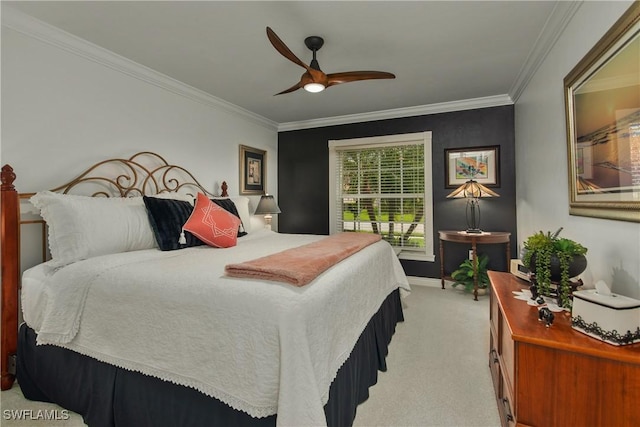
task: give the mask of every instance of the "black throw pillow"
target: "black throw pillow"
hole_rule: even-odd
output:
[[[210,199],[215,203],[229,212],[233,214],[240,219],[241,222],[238,231],[237,237],[241,237],[248,234],[245,230],[241,219],[234,202],[229,199]]]
[[[188,247],[203,245],[203,242],[188,231],[184,231],[184,235],[186,239],[186,243],[180,244],[180,237],[183,225],[187,222],[193,210],[193,206],[189,202],[180,200],[168,199],[164,199],[144,196],[143,198],[149,217],[156,241],[160,249],[164,251],[176,250]]]

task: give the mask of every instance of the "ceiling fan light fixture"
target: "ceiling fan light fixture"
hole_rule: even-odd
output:
[[[373,71],[351,71],[327,74],[321,70],[316,57],[317,51],[323,46],[324,40],[318,36],[310,36],[305,39],[305,44],[313,53],[313,58],[310,65],[306,64],[297,57],[275,33],[270,27],[266,27],[267,37],[275,49],[285,58],[306,70],[299,82],[287,89],[275,95],[279,95],[292,92],[302,88],[311,93],[317,93],[322,91],[328,87],[339,84],[364,80],[381,79],[394,79],[395,75],[387,72]]]
[[[325,86],[319,83],[308,83],[304,85],[304,89],[309,92],[313,93],[317,93],[323,91],[325,88]]]

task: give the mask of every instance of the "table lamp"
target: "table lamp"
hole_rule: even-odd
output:
[[[472,179],[467,181],[449,194],[446,198],[467,198],[466,211],[466,218],[468,227],[466,231],[468,233],[482,233],[482,231],[479,227],[480,221],[480,217],[479,198],[494,197],[499,197],[499,195],[476,181]]]
[[[265,223],[265,228],[271,229],[272,214],[276,214],[281,213],[281,211],[272,195],[266,194],[262,196],[254,213],[256,215],[264,215]]]

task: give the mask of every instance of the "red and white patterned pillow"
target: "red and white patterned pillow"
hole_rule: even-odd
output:
[[[208,245],[221,248],[227,248],[237,245],[237,236],[240,219],[215,203],[210,200],[203,194],[199,193],[196,200],[192,214],[184,225],[183,229],[190,232]]]

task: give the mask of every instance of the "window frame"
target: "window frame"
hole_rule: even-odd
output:
[[[433,222],[432,169],[432,131],[400,134],[328,141],[329,153],[329,233],[334,235],[338,230],[336,213],[337,203],[336,199],[337,195],[336,187],[337,183],[337,158],[339,150],[350,149],[381,148],[385,146],[417,144],[423,143],[424,147],[424,177],[425,181],[424,200],[424,210],[425,220],[424,224],[425,244],[424,251],[404,250],[394,247],[397,251],[400,259],[404,259],[435,262],[433,231],[434,233]]]

